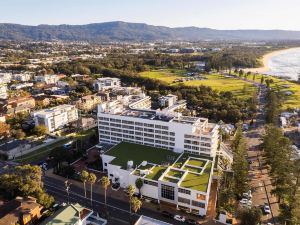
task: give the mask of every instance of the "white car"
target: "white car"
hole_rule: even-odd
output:
[[[184,217],[179,215],[175,215],[174,218],[176,220],[181,222],[185,222],[185,218]]]
[[[270,208],[268,204],[265,204],[263,208],[264,213],[269,214],[271,213]]]
[[[248,204],[248,199],[244,198],[241,200],[240,199],[240,203],[243,204]]]

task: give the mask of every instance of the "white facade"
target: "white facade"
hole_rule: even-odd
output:
[[[0,84],[0,99],[7,99],[8,96],[7,91],[7,85],[5,84]]]
[[[36,126],[37,125],[43,125],[47,127],[49,133],[62,128],[70,123],[78,120],[78,111],[76,107],[72,105],[62,105],[48,109],[41,110],[33,113],[34,118]]]
[[[12,73],[0,73],[0,84],[3,83],[10,83],[12,78]]]
[[[31,78],[31,74],[27,73],[21,73],[19,74],[13,74],[13,79],[19,81],[25,82],[30,80]]]
[[[33,87],[33,83],[22,83],[18,84],[14,84],[10,86],[11,90],[19,90],[24,88]]]
[[[116,78],[113,78],[108,77],[104,78],[99,78],[95,81],[94,86],[96,91],[102,91],[113,88],[120,87],[121,85],[120,79]]]
[[[48,74],[47,75],[43,75],[35,76],[35,78],[34,78],[36,82],[40,82],[48,84],[55,84],[59,79],[60,78],[56,75],[52,75]]]

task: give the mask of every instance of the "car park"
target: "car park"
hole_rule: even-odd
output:
[[[179,215],[175,215],[174,218],[176,220],[181,222],[185,222],[185,218],[184,217]]]

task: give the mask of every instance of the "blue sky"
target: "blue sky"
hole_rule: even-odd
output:
[[[160,25],[173,27],[184,26],[188,26],[207,27],[221,29],[283,29],[300,30],[300,0],[0,0],[0,22],[16,23],[33,25],[42,24],[84,24],[111,21],[142,22],[155,25]]]

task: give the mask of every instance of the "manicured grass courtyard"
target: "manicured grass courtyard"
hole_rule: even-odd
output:
[[[188,188],[203,192],[206,192],[207,190],[209,180],[212,167],[212,162],[209,162],[205,168],[202,175],[196,174],[190,172],[186,175],[184,179],[181,183],[180,186],[185,187],[183,188]]]
[[[158,164],[156,165],[172,164],[178,157],[180,155],[169,150],[163,149],[147,146],[136,144],[124,142],[121,143],[115,146],[107,152],[105,154],[110,155],[116,157],[111,163],[112,164],[121,166],[122,169],[127,169],[127,165],[128,161],[132,160],[134,165],[133,167],[140,165],[143,161],[148,161],[149,163]]]
[[[184,172],[176,170],[170,169],[168,173],[166,174],[169,176],[180,178],[183,176]]]
[[[205,165],[206,161],[193,158],[190,158],[187,163],[187,165],[189,165],[199,167],[203,167]]]
[[[156,182],[165,171],[167,168],[168,167],[160,166],[155,166],[145,178],[153,180],[156,180]]]
[[[198,168],[196,168],[188,166],[184,166],[184,168],[182,169],[186,170],[197,173],[201,173],[202,169]]]

